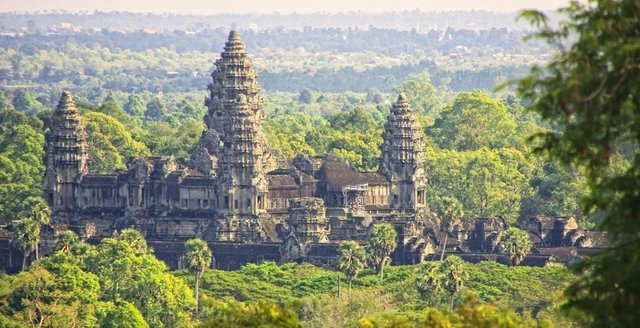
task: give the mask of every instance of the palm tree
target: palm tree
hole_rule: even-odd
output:
[[[136,255],[142,255],[148,253],[148,247],[146,241],[142,235],[138,230],[132,228],[123,229],[117,236],[116,240],[117,239],[126,243],[130,245],[133,249]]]
[[[366,249],[370,259],[374,264],[376,270],[380,275],[381,280],[383,279],[384,269],[384,265],[391,263],[390,255],[397,246],[397,234],[393,226],[388,223],[374,225],[369,234]]]
[[[350,300],[352,281],[365,266],[366,255],[362,246],[353,241],[348,241],[340,244],[339,246],[337,260],[339,268],[347,276],[348,282],[348,297]]]
[[[510,266],[517,266],[522,262],[532,248],[533,244],[528,233],[515,227],[510,227],[502,237],[499,246],[501,251],[506,254],[509,259]]]
[[[57,237],[56,244],[56,250],[60,251],[65,254],[70,254],[72,247],[79,241],[78,237],[75,233],[70,230],[66,230],[59,233]]]
[[[442,263],[439,270],[442,275],[442,285],[443,289],[449,292],[451,300],[450,309],[453,310],[454,300],[455,294],[460,292],[464,285],[467,274],[464,268],[464,261],[460,257],[456,256],[448,256]]]
[[[15,237],[16,243],[21,249],[23,253],[23,261],[22,268],[23,272],[26,269],[28,256],[35,249],[36,249],[39,242],[40,226],[37,222],[30,218],[26,218],[21,220],[15,221],[14,225],[15,229]]]
[[[32,210],[31,217],[38,225],[38,230],[40,230],[40,226],[50,223],[50,210],[46,204],[42,201],[37,201],[34,205]],[[40,259],[39,258],[39,237],[35,249],[36,260]]]
[[[195,313],[198,314],[199,302],[199,281],[204,271],[212,264],[212,252],[205,241],[196,237],[186,242],[185,247],[185,256],[189,270],[195,275],[195,288],[196,306]]]
[[[440,270],[440,262],[426,262],[421,266],[416,284],[420,293],[427,297],[432,295],[431,299],[433,300],[439,295],[442,290],[442,283],[441,285],[442,276]]]
[[[462,205],[456,198],[448,197],[442,197],[439,203],[438,209],[437,211],[441,219],[441,229],[444,233],[444,241],[442,247],[440,261],[444,260],[444,255],[447,243],[449,231],[449,228],[454,219],[459,218],[463,216],[463,212]]]

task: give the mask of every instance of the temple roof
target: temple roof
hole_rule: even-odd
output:
[[[357,185],[369,184],[376,185],[388,183],[387,179],[379,173],[362,173],[350,167],[342,160],[334,156],[329,155],[326,158],[318,174],[320,179],[324,179],[328,185],[340,186]]]
[[[92,174],[84,176],[81,183],[84,185],[102,185],[117,186],[118,176],[119,175],[115,174],[101,175],[95,174]]]
[[[68,111],[73,112],[77,112],[73,98],[70,92],[68,91],[63,91],[59,100],[58,104],[56,108],[56,112]]]

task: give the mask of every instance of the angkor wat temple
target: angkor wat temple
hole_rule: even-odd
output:
[[[213,250],[216,268],[234,269],[247,262],[274,261],[305,261],[324,266],[333,265],[338,243],[345,240],[365,241],[370,226],[379,222],[390,222],[398,231],[398,246],[392,257],[395,264],[415,263],[431,257],[441,248],[444,235],[440,228],[439,218],[429,210],[428,179],[425,171],[422,136],[405,95],[399,94],[385,125],[378,172],[358,172],[339,158],[329,155],[310,157],[299,155],[286,167],[279,166],[262,130],[264,118],[260,84],[238,33],[232,31],[215,66],[205,102],[208,112],[204,119],[206,127],[187,167],[182,167],[171,157],[142,157],[130,159],[127,169],[104,175],[91,174],[89,164],[91,153],[83,125],[70,93],[64,92],[54,113],[51,126],[46,136],[46,171],[43,184],[44,196],[52,211],[52,223],[44,232],[42,248],[45,253],[53,245],[56,231],[71,229],[82,235],[89,226],[93,231],[90,241],[95,242],[124,228],[133,227],[142,232],[157,256],[174,268],[182,267],[183,242],[196,236],[206,240]],[[535,265],[554,260],[567,261],[587,247],[601,245],[602,236],[579,229],[574,218],[540,218],[532,218],[526,227],[536,243],[536,251],[523,263]],[[500,259],[495,247],[506,224],[501,218],[457,219],[450,231],[446,248],[448,253],[462,255],[471,260]],[[9,244],[6,237],[0,244],[0,264],[6,269],[19,268],[21,254]]]

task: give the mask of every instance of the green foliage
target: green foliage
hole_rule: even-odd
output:
[[[132,228],[128,228],[120,231],[116,239],[129,245],[138,256],[147,254],[149,253],[149,249],[147,245],[146,241],[144,237],[138,230]]]
[[[640,112],[638,99],[640,79],[636,60],[640,57],[640,30],[636,27],[640,17],[640,3],[632,0],[598,0],[583,4],[575,0],[561,11],[566,17],[556,28],[550,27],[543,13],[529,11],[522,15],[540,29],[535,36],[557,48],[557,53],[545,67],[533,67],[530,75],[519,83],[518,90],[524,99],[531,102],[529,109],[541,115],[544,121],[557,126],[557,130],[541,133],[536,138],[538,149],[563,163],[585,169],[589,191],[586,198],[587,209],[600,211],[604,215],[599,227],[606,230],[611,247],[583,261],[576,267],[583,277],[567,290],[568,301],[567,308],[583,315],[584,322],[593,326],[610,327],[634,326],[640,319],[640,284],[635,277],[640,270],[640,244],[638,240],[640,209],[640,155],[637,148],[640,143]],[[615,155],[623,144],[632,144],[631,166],[621,171],[612,170]]]
[[[152,327],[177,327],[188,326],[190,319],[190,311],[195,305],[192,293],[184,282],[168,273],[166,265],[149,254],[140,254],[128,242],[106,238],[97,246],[96,250],[89,253],[86,259],[87,270],[97,276],[102,287],[102,299],[117,304],[122,300],[132,303],[139,309],[148,324]]]
[[[212,254],[211,250],[208,246],[205,241],[195,238],[197,239],[192,239],[186,242],[185,247],[185,255],[187,266],[197,277],[201,276],[205,269],[211,265],[212,261]]]
[[[192,239],[186,242],[185,247],[185,257],[187,266],[192,273],[194,273],[196,281],[195,288],[196,307],[195,311],[197,315],[199,307],[199,282],[203,272],[212,264],[212,253],[206,242],[198,238],[195,239]]]
[[[477,303],[474,297],[470,297],[454,312],[443,312],[436,309],[428,308],[421,313],[421,318],[413,322],[401,315],[394,314],[365,318],[360,319],[358,326],[362,328],[406,328],[425,327],[452,328],[475,327],[501,327],[505,328],[534,327],[551,327],[552,323],[544,321],[538,322],[530,320],[526,320],[514,313],[505,309],[490,305],[485,305]]]
[[[365,248],[369,261],[374,264],[377,272],[380,273],[380,278],[383,279],[384,275],[384,266],[391,263],[390,255],[397,246],[397,234],[394,227],[388,223],[381,223],[373,226],[369,232],[367,240],[367,244]]]
[[[92,173],[107,173],[112,172],[117,169],[124,169],[126,161],[131,157],[140,156],[146,156],[150,154],[148,148],[142,143],[133,139],[131,134],[121,122],[111,116],[97,112],[88,112],[83,115],[83,120],[89,136],[89,142],[91,151],[90,166]]]
[[[34,115],[39,111],[43,109],[43,105],[37,100],[35,94],[25,89],[19,89],[15,92],[12,103],[14,108],[18,111],[26,113],[28,115]]]
[[[353,327],[357,325],[359,319],[366,316],[372,316],[383,312],[391,307],[391,301],[389,295],[369,290],[358,290],[353,292],[350,299],[338,298],[334,295],[327,294],[305,297],[300,300],[300,317],[303,322],[305,327],[316,328],[347,327]]]
[[[425,72],[414,76],[396,87],[393,88],[393,92],[397,94],[402,92],[406,95],[411,107],[419,114],[424,114],[432,116],[436,116],[442,108],[442,99],[437,96],[438,91],[430,82],[431,79],[428,73]]]
[[[17,275],[14,280],[16,285],[9,296],[10,304],[14,312],[13,318],[20,322],[24,322],[34,326],[40,325],[53,327],[90,325],[95,322],[92,304],[97,302],[99,287],[95,276],[80,271],[65,258],[50,259],[42,265],[34,265],[30,269]]]
[[[25,271],[27,263],[27,259],[30,253],[37,248],[40,240],[40,224],[32,218],[25,218],[20,220],[14,221],[14,243],[21,249],[24,258],[22,268]]]
[[[492,150],[485,148],[467,153],[453,150],[434,150],[428,153],[428,162],[431,179],[430,188],[433,199],[430,203],[433,208],[441,212],[447,207],[446,200],[457,199],[462,205],[462,212],[469,217],[502,216],[511,222],[515,221],[520,213],[521,200],[523,195],[527,195],[530,189],[525,174],[526,170],[521,163],[525,163],[524,155],[513,149]],[[511,156],[518,153],[518,157]]]
[[[165,102],[163,98],[156,96],[150,100],[147,104],[147,108],[144,114],[146,120],[153,121],[159,121],[163,119],[167,114],[167,110]]]
[[[78,241],[78,236],[74,232],[69,230],[61,231],[57,236],[56,241],[56,251],[59,251],[65,254],[70,254],[73,247]]]
[[[499,245],[501,252],[505,253],[509,259],[509,261],[512,266],[516,266],[520,264],[531,250],[533,245],[528,232],[514,227],[510,227],[505,231],[500,240]]]
[[[479,91],[458,93],[453,103],[443,111],[440,118],[436,120],[434,126],[429,129],[429,133],[441,148],[452,149],[463,151],[479,150],[483,147],[494,148],[508,147],[515,135],[516,123],[508,114],[508,110],[504,104]]]
[[[442,310],[449,308],[450,294],[444,288],[444,267],[438,262],[425,262],[419,265],[386,267],[384,280],[373,270],[362,270],[353,281],[353,290],[350,299],[337,297],[338,277],[345,278],[340,272],[324,270],[306,263],[299,264],[293,263],[277,265],[271,261],[258,264],[249,264],[237,271],[205,270],[201,285],[203,297],[201,311],[202,317],[206,318],[210,307],[222,306],[232,301],[239,301],[247,305],[257,303],[273,303],[285,306],[294,304],[303,324],[310,327],[331,327],[356,326],[359,319],[363,317],[378,319],[384,313],[389,316],[400,315],[415,323],[424,318],[423,312],[426,307],[433,307]],[[468,295],[475,294],[480,304],[491,304],[497,307],[521,314],[523,319],[533,317],[562,322],[558,308],[562,301],[559,295],[565,286],[575,278],[563,265],[549,265],[545,267],[511,267],[493,262],[482,262],[477,264],[461,263],[462,270],[468,273],[460,292],[455,295],[455,304],[464,304]],[[428,282],[417,289],[429,268],[435,269],[438,285]],[[186,271],[179,271],[175,274],[193,285],[194,276]]]
[[[148,122],[145,126],[140,139],[149,149],[152,154],[160,156],[173,156],[183,164],[186,164],[202,133],[204,125],[201,119],[196,120],[189,117],[175,126],[165,122]]]
[[[100,302],[96,307],[96,312],[98,319],[99,327],[104,328],[147,328],[150,326],[145,322],[144,318],[138,309],[131,303],[124,301],[120,301],[118,305],[115,305],[111,302]]]
[[[232,328],[257,327],[272,327],[295,328],[302,327],[297,314],[293,308],[289,307],[278,307],[277,305],[268,303],[256,303],[248,305],[238,302],[233,301],[226,303],[211,302],[208,308],[208,312],[205,321],[197,327],[227,327]]]
[[[360,271],[364,268],[365,264],[366,255],[363,247],[354,241],[347,241],[341,243],[338,249],[338,254],[337,258],[338,266],[342,272],[346,275],[349,280],[350,281],[357,276]]]
[[[15,110],[11,101],[6,95],[4,91],[0,90],[0,112]]]
[[[41,185],[44,168],[42,161],[44,154],[44,136],[31,126],[37,124],[22,114],[8,110],[0,113],[0,138],[0,221],[5,223],[31,215],[34,209],[44,202],[41,195]]]

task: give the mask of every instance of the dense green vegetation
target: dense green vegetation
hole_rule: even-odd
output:
[[[569,301],[566,308],[586,325],[601,327],[625,327],[637,325],[639,317],[640,282],[635,278],[640,270],[640,153],[640,103],[637,98],[640,91],[640,67],[637,63],[640,53],[640,2],[632,0],[600,0],[586,5],[574,0],[564,11],[567,16],[566,21],[556,29],[548,24],[548,18],[537,12],[527,12],[523,15],[540,28],[536,36],[557,47],[557,56],[544,67],[536,67],[530,76],[522,80],[519,85],[520,94],[531,103],[530,108],[546,121],[559,127],[558,131],[550,131],[537,135],[539,149],[565,164],[584,170],[589,190],[586,196],[586,209],[600,212],[602,217],[600,227],[606,231],[611,246],[595,256],[580,262],[576,268],[582,276],[566,291]],[[625,157],[627,165],[620,167],[616,157]],[[568,40],[575,41],[565,48]]]
[[[435,36],[411,32],[310,29],[298,34],[280,31],[260,45],[261,33],[248,34],[249,46],[267,49],[284,39],[301,41],[313,35],[341,51],[331,59],[333,49],[315,48],[313,43],[270,53],[258,51],[256,59],[266,85],[266,135],[284,163],[296,154],[334,153],[362,171],[376,170],[384,118],[400,90],[407,94],[425,135],[430,207],[444,218],[441,230],[449,229],[448,222],[458,217],[501,216],[513,224],[534,215],[577,215],[582,226],[606,228],[612,247],[577,264],[579,277],[560,264],[536,268],[516,266],[531,247],[528,236],[513,227],[502,239],[499,247],[510,256],[512,267],[490,262],[471,264],[454,257],[412,266],[385,266],[389,250],[384,233],[372,233],[366,249],[353,242],[340,245],[339,271],[326,270],[307,264],[251,264],[232,272],[208,269],[210,252],[195,241],[188,256],[190,269],[170,273],[135,230],[125,230],[93,247],[68,231],[59,235],[55,255],[32,262],[20,275],[0,275],[0,326],[188,327],[193,326],[375,327],[554,326],[632,326],[638,321],[638,233],[640,168],[638,102],[638,2],[629,0],[601,0],[586,8],[575,1],[565,12],[568,21],[555,30],[541,13],[528,12],[523,15],[542,28],[537,36],[558,49],[546,67],[537,67],[518,86],[519,99],[509,89],[492,91],[494,86],[517,74],[523,68],[513,61],[501,72],[480,48],[489,41],[489,58],[514,45],[511,34],[498,30],[476,38],[462,29],[449,34],[476,46],[468,52],[451,42],[413,51],[401,50],[396,42],[379,53],[368,53],[365,45],[396,39],[411,44],[432,41]],[[184,165],[202,130],[203,92],[196,91],[206,84],[210,49],[194,48],[185,33],[164,34],[99,32],[43,35],[37,32],[2,37],[0,63],[0,224],[12,223],[15,244],[26,253],[38,252],[39,231],[47,217],[40,194],[44,135],[61,89],[74,90],[92,144],[92,172],[107,172],[124,167],[128,157],[140,155],[176,155]],[[181,38],[180,49],[160,47]],[[473,55],[468,62],[454,60],[460,53]],[[355,40],[352,48],[344,48],[346,39]],[[222,41],[226,30],[213,31]],[[560,315],[560,307],[568,310],[569,318]],[[340,282],[349,282],[347,296]]]
[[[302,324],[309,327],[352,327],[370,324],[388,324],[399,320],[408,323],[420,323],[426,320],[472,320],[458,318],[459,314],[446,312],[454,307],[461,311],[480,311],[486,315],[508,316],[517,326],[540,324],[545,320],[562,320],[557,308],[561,301],[559,292],[575,278],[563,265],[550,265],[541,268],[521,267],[508,267],[494,262],[466,263],[454,256],[439,262],[427,262],[418,265],[386,267],[383,280],[375,270],[376,263],[366,269],[364,250],[355,243],[358,275],[345,268],[344,272],[325,270],[309,264],[290,263],[279,266],[272,262],[249,264],[236,271],[207,270],[211,260],[211,251],[198,239],[190,241],[185,254],[190,269],[169,273],[165,265],[156,259],[138,231],[126,229],[111,238],[104,239],[96,246],[89,245],[69,231],[59,234],[55,254],[32,263],[28,269],[15,276],[2,275],[0,282],[0,319],[10,327],[19,323],[57,327],[71,325],[82,326],[117,327],[128,322],[133,327],[187,327],[197,323],[207,326],[224,325],[234,327],[270,322],[283,326]],[[352,279],[353,291],[341,296],[339,280]],[[193,288],[198,292],[198,284],[202,293],[200,311],[196,310]],[[492,304],[488,309],[481,304]]]

